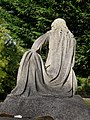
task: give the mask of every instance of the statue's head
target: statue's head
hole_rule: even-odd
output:
[[[55,29],[65,27],[63,28],[67,28],[65,20],[61,18],[56,18],[58,19],[55,19],[51,25],[51,29]]]

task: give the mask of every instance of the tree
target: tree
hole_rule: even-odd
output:
[[[15,43],[10,35],[10,31],[5,28],[4,25],[6,24],[4,20],[1,19],[1,23],[4,23],[0,25],[0,98],[4,99],[7,93],[8,93],[12,90],[15,85],[16,77],[17,70],[19,66],[19,62],[21,58],[22,54],[22,52],[23,48],[19,48],[21,47],[17,45],[19,44],[15,45],[17,44]]]

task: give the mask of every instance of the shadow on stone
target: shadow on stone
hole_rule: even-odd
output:
[[[4,120],[8,120],[6,119],[10,120],[8,119],[13,120],[15,119],[15,120],[20,118],[15,118],[14,119],[14,115],[7,113],[0,113],[0,120],[3,119]],[[30,118],[26,117],[28,118],[23,117],[25,118],[21,118],[22,119],[27,119],[38,120],[55,120],[50,116],[40,116],[42,117]]]

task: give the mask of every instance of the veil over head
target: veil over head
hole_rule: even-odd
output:
[[[54,20],[51,25],[51,29],[56,29],[60,28],[58,29],[63,28],[61,29],[65,28],[63,29],[68,29],[66,24],[65,20],[61,18],[58,18]]]

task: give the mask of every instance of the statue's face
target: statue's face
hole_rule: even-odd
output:
[[[58,18],[56,19],[55,19],[51,25],[52,30],[53,29],[56,29],[61,27],[64,26],[62,27],[66,26],[66,23],[64,19]]]

